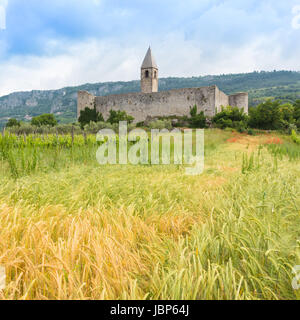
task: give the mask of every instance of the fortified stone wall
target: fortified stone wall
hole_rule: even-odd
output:
[[[225,107],[229,105],[229,97],[217,87],[216,88],[216,110],[215,110],[217,113],[221,111],[221,107],[223,106]]]
[[[242,92],[244,93],[239,93],[232,95],[229,96],[229,105],[231,106],[235,106],[241,108],[239,109],[244,109],[244,112],[248,114],[248,110],[249,100],[248,93],[246,93]]]
[[[198,111],[204,111],[206,115],[213,116],[215,108],[215,86],[209,87],[173,90],[154,93],[133,93],[118,95],[114,95],[99,97],[95,97],[95,104],[97,111],[101,112],[106,120],[108,118],[110,110],[123,110],[135,118],[135,122],[143,121],[149,116],[153,117],[158,116],[170,116],[174,115],[181,116],[188,115],[192,106],[196,104],[198,107]]]
[[[102,96],[95,96],[85,91],[78,92],[78,117],[80,114],[80,110],[84,110],[87,107],[92,108],[95,106],[97,111],[102,113],[106,121],[110,110],[120,110],[125,111],[130,115],[134,117],[136,122],[144,121],[148,116],[152,117],[165,116],[184,116],[189,115],[190,107],[197,105],[199,111],[204,111],[205,115],[211,117],[221,110],[221,106],[226,106],[230,105],[244,108],[245,112],[248,112],[248,93],[241,93],[230,96],[229,97],[215,86],[209,86],[211,87],[192,88],[178,89],[174,90],[150,93],[132,93],[116,95]]]
[[[77,112],[77,116],[79,119],[80,113],[80,111],[85,109],[87,107],[91,109],[95,108],[94,107],[95,101],[95,96],[86,91],[79,91],[78,93]]]

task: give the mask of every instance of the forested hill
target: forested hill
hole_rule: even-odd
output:
[[[129,82],[109,82],[103,83],[87,84],[75,87],[68,87],[57,90],[22,92],[17,92],[6,96],[0,97],[0,126],[4,124],[8,118],[14,117],[20,120],[44,113],[54,113],[61,122],[70,122],[76,120],[76,102],[78,90],[86,90],[96,95],[102,95],[117,94],[140,91],[140,81],[131,81]],[[257,72],[242,74],[231,74],[215,76],[209,76],[186,78],[166,78],[160,79],[159,88],[160,91],[181,88],[207,86],[216,84],[223,91],[228,94],[244,91],[249,92],[250,98],[250,105],[255,105],[264,99],[269,97],[281,99],[285,101],[293,101],[300,98],[300,72],[284,71],[275,71],[273,72]]]

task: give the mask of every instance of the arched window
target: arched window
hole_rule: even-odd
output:
[[[145,77],[148,78],[149,78],[149,71],[147,69],[145,72]]]
[[[157,77],[157,72],[155,70],[154,75],[155,80]]]

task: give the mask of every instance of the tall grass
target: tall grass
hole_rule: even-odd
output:
[[[3,156],[1,168],[0,193],[0,264],[7,268],[7,288],[0,293],[0,299],[293,299],[300,298],[299,292],[292,288],[293,266],[300,265],[300,175],[299,158],[289,159],[286,153],[277,157],[277,169],[274,171],[274,155],[271,147],[258,150],[246,157],[245,150],[238,151],[226,142],[231,134],[213,130],[206,132],[206,168],[204,174],[199,176],[185,176],[184,166],[96,166],[94,147],[64,147],[23,149],[24,162],[20,156],[16,161],[18,171],[29,168],[30,174],[18,174],[17,178],[7,171],[9,159]],[[14,148],[10,148],[11,154],[23,155]],[[242,175],[243,165],[246,170]]]

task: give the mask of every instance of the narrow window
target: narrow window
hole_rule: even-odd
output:
[[[155,80],[157,77],[157,72],[155,70],[154,75]]]
[[[146,78],[149,78],[149,72],[150,71],[146,70],[145,75]]]

